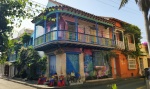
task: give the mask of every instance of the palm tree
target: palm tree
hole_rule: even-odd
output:
[[[138,5],[144,16],[145,24],[146,31],[147,35],[148,44],[149,54],[150,56],[150,15],[148,14],[150,10],[150,0],[135,0],[136,4]],[[129,0],[122,0],[120,5],[119,9],[125,5],[127,3],[128,3]]]

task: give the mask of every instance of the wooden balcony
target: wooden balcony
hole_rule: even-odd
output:
[[[115,45],[114,40],[107,38],[100,37],[92,35],[82,33],[72,32],[71,32],[67,30],[58,30],[60,31],[55,30],[57,31],[52,31],[40,36],[36,38],[35,39],[34,48],[37,49],[41,50],[41,48],[43,49],[45,47],[51,47],[49,46],[54,47],[50,45],[62,44],[60,45],[63,46],[64,44],[68,46],[69,46],[69,44],[73,46],[74,48],[75,46],[82,47],[88,47],[103,48],[110,48],[108,49],[112,48],[111,49],[115,47]]]
[[[126,49],[125,48],[125,45],[123,41],[120,41],[116,40],[116,48],[122,50]]]
[[[128,50],[132,51],[136,51],[135,44],[133,43],[128,43]]]

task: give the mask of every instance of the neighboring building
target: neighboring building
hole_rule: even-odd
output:
[[[116,78],[126,78],[139,76],[138,71],[138,66],[137,59],[133,57],[130,55],[126,55],[121,52],[125,50],[125,49],[129,51],[131,51],[131,52],[136,50],[135,43],[134,35],[130,33],[126,33],[125,35],[124,31],[125,33],[125,29],[123,29],[122,24],[125,23],[126,23],[126,22],[113,18],[106,18],[108,19],[115,22],[115,35],[116,49],[115,47],[114,51],[116,55],[116,57],[114,58],[112,58],[112,69],[113,77]],[[126,42],[125,40],[126,38]]]
[[[18,33],[18,37],[20,37],[25,33],[32,34],[33,33],[33,29],[28,28],[25,28],[21,29]]]
[[[14,77],[14,76],[17,72],[16,67],[15,69],[14,63],[15,63],[18,56],[15,51],[11,51],[15,49],[14,48],[14,47],[10,49],[11,52],[10,53],[8,56],[9,56],[7,61],[4,66],[4,76],[10,77]],[[23,28],[23,29],[19,31],[18,36],[18,37],[11,40],[19,40],[20,38],[25,32],[31,35],[31,38],[28,45],[27,46],[33,45],[33,30],[25,28]]]
[[[107,52],[115,48],[114,30],[114,26],[112,22],[103,18],[90,14],[80,10],[58,3],[52,0],[49,0],[48,6],[53,4],[53,7],[49,7],[46,13],[44,13],[47,18],[46,20],[39,20],[35,19],[31,22],[35,23],[34,38],[34,48],[39,51],[44,51],[48,58],[48,63],[47,67],[46,76],[50,76],[57,72],[59,76],[62,72],[65,76],[73,71],[76,73],[80,73],[83,79],[92,77],[94,79],[101,78],[105,78],[112,77],[111,72],[111,68],[110,63],[107,59]],[[41,13],[37,18],[42,17]]]
[[[139,73],[142,77],[144,74],[144,69],[150,67],[150,57],[149,56],[147,43],[146,42],[139,45],[141,46],[138,47],[142,48],[139,50],[141,51],[141,55],[140,55],[138,60],[139,66]]]

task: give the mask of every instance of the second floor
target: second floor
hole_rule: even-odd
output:
[[[121,23],[123,22],[116,21],[114,24],[114,21],[110,20],[108,20],[104,18],[90,14],[83,11],[78,10],[71,7],[65,6],[54,6],[56,7],[51,7],[49,8],[50,10],[53,9],[53,11],[48,12],[44,14],[45,19],[39,19],[35,20],[35,19],[31,22],[35,23],[34,36],[33,38],[34,48],[41,51],[45,50],[44,47],[55,47],[54,45],[72,46],[83,47],[102,48],[110,49],[114,49],[116,48],[120,50],[124,50],[126,48],[130,51],[134,51],[136,50],[135,46],[134,35],[130,34],[124,34],[124,30],[125,31],[121,26]],[[42,17],[40,16],[39,16],[35,18]],[[115,24],[117,23],[118,25]]]

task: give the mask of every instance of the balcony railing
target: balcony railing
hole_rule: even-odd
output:
[[[128,49],[132,51],[135,51],[136,50],[135,45],[134,43],[128,43]]]
[[[92,35],[80,33],[67,31],[68,30],[61,30],[57,31],[52,31],[40,36],[35,39],[35,46],[36,46],[46,43],[54,41],[64,41],[77,42],[83,44],[81,43],[92,44],[97,45],[110,47],[114,47],[115,45],[113,40],[112,39],[100,37]],[[44,43],[44,36],[46,40]]]
[[[120,41],[116,40],[116,47],[119,49],[125,49],[125,45],[123,41]]]

